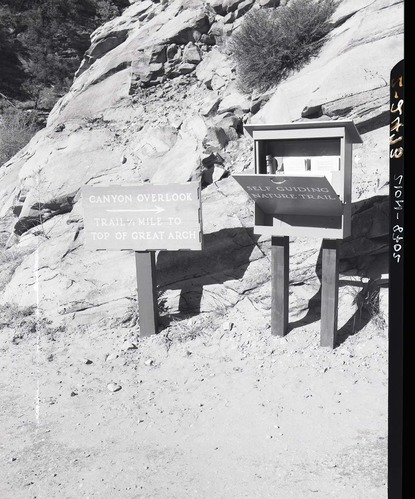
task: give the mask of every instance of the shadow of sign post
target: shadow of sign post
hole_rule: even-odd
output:
[[[82,188],[82,200],[84,211],[85,245],[89,250],[135,250],[140,335],[145,336],[157,333],[159,318],[157,299],[157,284],[155,251],[160,250],[174,251],[183,250],[202,251],[202,228],[200,182],[190,182],[179,184],[147,184],[131,186],[86,186]]]

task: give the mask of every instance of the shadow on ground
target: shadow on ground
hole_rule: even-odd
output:
[[[338,330],[336,346],[340,345],[349,337],[356,334],[367,325],[370,320],[379,312],[379,295],[382,285],[381,276],[388,273],[388,233],[389,229],[387,213],[388,207],[388,196],[376,196],[352,204],[352,235],[341,242],[339,268],[342,273],[365,277],[369,280],[364,283],[360,281],[343,279],[339,279],[339,287],[350,285],[360,288],[355,297],[353,302],[356,307],[356,311],[344,325]],[[317,292],[308,302],[306,315],[299,320],[289,324],[288,332],[300,327],[319,321],[321,317],[321,282],[322,270],[321,266],[322,252],[320,248],[315,271],[320,282],[320,286]]]
[[[192,251],[160,252],[157,259],[158,279],[158,288],[162,309],[163,303],[163,291],[176,289],[180,290],[180,297],[178,309],[178,313],[162,317],[161,321],[165,327],[172,321],[199,314],[201,310],[201,301],[205,286],[216,284],[223,284],[227,281],[243,279],[259,236],[253,235],[253,228],[243,228],[239,227],[220,230],[214,233],[203,235],[203,251]],[[226,290],[224,289],[223,297],[226,302]]]

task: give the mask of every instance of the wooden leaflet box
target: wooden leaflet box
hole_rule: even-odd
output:
[[[352,120],[332,120],[289,123],[285,124],[246,124],[245,129],[254,140],[254,153],[255,173],[232,175],[255,202],[255,233],[274,237],[285,236],[306,236],[333,239],[342,239],[348,237],[351,231],[352,145],[363,142]],[[267,163],[271,158],[277,168],[277,173],[267,173]]]

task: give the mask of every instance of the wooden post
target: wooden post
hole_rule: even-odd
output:
[[[286,236],[282,237],[271,237],[271,284],[272,288],[271,307],[271,334],[279,336],[284,336],[288,330],[288,319],[289,301],[288,297],[289,285],[289,237]]]
[[[139,311],[139,316],[140,336],[148,336],[158,332],[158,320],[159,316],[158,311],[156,277],[155,251],[135,251],[136,268],[138,301]]]
[[[334,348],[336,343],[338,310],[338,294],[339,262],[339,240],[323,239],[322,246],[322,295],[321,306],[321,324],[320,345],[323,347],[329,347]]]

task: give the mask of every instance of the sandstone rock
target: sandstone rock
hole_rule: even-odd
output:
[[[207,34],[202,34],[200,39],[201,43],[205,44],[206,45],[211,46],[215,45],[216,41],[214,36]]]
[[[223,129],[229,140],[230,141],[238,139],[243,130],[242,127],[242,122],[241,118],[231,113],[226,113],[223,115],[218,115],[215,120],[215,125]]]
[[[17,235],[21,235],[28,230],[42,224],[51,218],[55,216],[70,212],[72,209],[74,202],[75,194],[64,196],[53,199],[47,202],[37,202],[32,205],[25,203],[22,208],[19,219],[14,226],[14,231]],[[28,198],[33,201],[33,195]]]
[[[217,182],[228,175],[229,172],[220,165],[218,164],[214,164],[213,166],[208,169],[204,170],[202,174],[202,184],[205,185],[209,185],[213,183],[213,182]]]
[[[182,60],[181,45],[211,42],[227,35],[244,17],[239,17],[233,25],[224,25],[222,17],[231,12],[237,17],[249,3],[213,1],[209,3],[219,15],[214,22],[211,14],[197,0],[173,0],[167,3],[148,1],[132,3],[123,15],[100,28],[92,37],[91,53],[103,53],[76,78],[70,90],[56,105],[49,117],[47,127],[39,132],[25,148],[0,169],[0,217],[25,209],[77,191],[84,185],[111,185],[140,183],[146,180],[163,183],[198,180],[202,174],[207,185],[202,192],[204,252],[161,252],[157,255],[161,289],[166,292],[169,313],[186,310],[201,311],[223,310],[229,307],[237,314],[249,305],[251,320],[262,320],[271,307],[269,275],[269,239],[253,234],[253,203],[228,172],[252,171],[252,140],[243,135],[237,138],[241,123],[252,112],[255,122],[282,122],[316,118],[321,113],[332,119],[350,117],[357,121],[365,142],[354,149],[353,182],[354,201],[352,237],[342,243],[342,268],[381,272],[380,261],[389,254],[384,201],[375,195],[377,178],[383,184],[388,181],[388,128],[385,124],[388,108],[388,82],[390,67],[402,57],[402,3],[383,0],[342,0],[332,20],[337,25],[328,36],[319,55],[265,96],[253,94],[246,103],[241,96],[222,106],[220,115],[215,116],[220,99],[229,99],[237,90],[231,83],[235,77],[233,63],[216,47],[203,54],[203,59],[196,67],[197,80],[180,75],[177,69]],[[42,312],[61,321],[82,324],[123,317],[131,310],[131,298],[136,296],[133,252],[94,252],[84,248],[83,213],[81,202],[75,198],[71,211],[48,218],[53,212],[52,207],[44,206],[46,238],[30,229],[9,241],[17,251],[24,250],[27,254],[0,296],[0,303],[14,302],[22,306],[33,305],[38,298]],[[289,300],[294,312],[307,313],[309,301],[321,286],[315,271],[321,242],[296,237],[290,244],[291,276],[294,286]],[[140,87],[129,94],[132,77],[149,86],[162,82],[166,74],[175,73],[179,79],[160,92]],[[128,36],[116,46],[104,40],[127,28]],[[229,138],[221,161],[209,140],[215,142],[218,150]],[[15,201],[20,189],[27,191],[27,200]],[[138,72],[134,67],[141,56],[142,68]],[[129,159],[124,163],[119,162],[122,155]],[[263,6],[272,4],[261,0]]]
[[[187,9],[182,10],[164,24],[157,33],[157,38],[164,40],[168,40],[174,43],[181,44],[185,44],[191,41],[195,41],[193,37],[195,31],[201,34],[207,34],[210,27],[210,23],[208,17],[202,8],[198,9]]]
[[[207,170],[204,170],[202,177],[202,181],[204,185],[208,185],[214,183],[212,182],[217,182],[228,175],[228,171],[224,168],[218,164],[216,164]]]
[[[259,0],[259,5],[262,7],[278,7],[280,4],[280,0]]]
[[[233,12],[237,10],[240,4],[245,3],[247,3],[243,0],[223,0],[223,4],[227,12]],[[252,1],[249,3],[253,3],[253,0]],[[251,0],[247,0],[249,1]]]
[[[387,197],[375,197],[363,203],[363,207],[352,215],[352,237],[358,238],[363,236],[370,239],[376,239],[380,237],[386,237],[389,233],[389,201]],[[355,203],[355,205],[359,205],[362,203]]]
[[[122,386],[116,383],[112,382],[108,384],[107,385],[107,389],[111,392],[116,392],[120,390],[121,390]]]
[[[251,112],[253,116],[255,114],[264,106],[266,102],[268,102],[272,95],[272,92],[264,92],[266,93],[257,94],[253,93],[251,100],[250,112]]]
[[[131,75],[130,94],[135,92],[140,86],[146,86],[150,82],[163,74],[163,62],[155,62],[158,60],[163,60],[163,57],[160,57],[160,52],[146,51],[142,51],[132,63],[131,68]],[[161,53],[165,55],[165,51]]]
[[[161,159],[155,172],[150,178],[153,183],[184,182],[191,180],[197,180],[200,176],[200,154],[201,156],[200,143],[193,137],[179,137],[174,146]]]
[[[166,50],[166,55],[168,60],[174,59],[176,55],[178,52],[179,48],[177,44],[174,43],[169,45],[168,46]]]
[[[238,5],[236,17],[237,19],[244,15],[246,13],[252,8],[255,2],[255,0],[244,0],[243,2]]]
[[[197,141],[201,143],[205,137],[207,132],[208,128],[207,124],[204,118],[196,114],[195,115],[189,116],[183,123],[180,130],[180,136],[183,138],[188,138],[189,136],[194,137]]]
[[[224,17],[223,21],[225,24],[229,24],[234,22],[236,20],[237,16],[237,11],[233,11],[235,12],[230,12]]]
[[[172,126],[154,126],[149,123],[144,126],[142,130],[136,134],[135,141],[136,145],[134,149],[135,155],[143,162],[150,158],[160,157],[167,153],[172,148],[176,142],[178,133],[176,129]]]
[[[239,109],[243,112],[249,112],[251,105],[250,99],[242,94],[234,92],[230,94],[223,98],[219,105],[218,113],[222,113],[233,112],[237,109]]]
[[[217,182],[223,178],[228,175],[228,171],[219,165],[215,165],[213,168],[212,179],[213,182]]]
[[[215,126],[216,127],[210,127],[207,132],[205,139],[203,140],[203,144],[206,150],[211,151],[217,151],[223,149],[227,144],[229,139],[223,129]]]
[[[298,120],[304,108],[332,102],[350,97],[348,108],[353,101],[359,102],[359,95],[364,94],[364,100],[372,100],[371,93],[374,92],[374,99],[378,100],[382,91],[384,96],[388,96],[388,85],[390,69],[397,63],[400,57],[398,47],[402,47],[402,16],[399,6],[384,0],[382,9],[377,5],[362,1],[359,8],[352,10],[354,2],[345,2],[341,9],[351,9],[354,14],[330,33],[330,41],[323,46],[318,57],[314,59],[296,75],[279,84],[272,98],[255,117],[255,122],[275,122],[276,116],[280,123]],[[359,24],[359,34],[354,30],[355,22]],[[381,62],[378,57],[381,52],[384,55]],[[349,116],[350,109],[341,116]],[[380,107],[378,111],[382,113],[384,108]]]
[[[213,8],[216,13],[222,16],[226,14],[226,6],[224,0],[208,0],[208,4]]]
[[[221,99],[220,98],[216,92],[213,92],[208,94],[201,104],[200,112],[202,116],[208,116],[214,114],[217,110]]]
[[[218,48],[213,48],[204,58],[201,63],[197,66],[196,73],[197,79],[202,82],[210,89],[217,89],[226,84],[226,80],[231,79],[232,70],[226,55],[220,52]],[[215,85],[214,80],[216,77],[223,81],[223,85],[218,86],[218,81]]]
[[[110,51],[125,41],[128,35],[129,29],[121,29],[111,33],[110,35],[104,38],[101,38],[91,44],[91,46],[86,52],[85,56],[89,64],[102,57]],[[82,71],[78,71],[75,76],[79,76]]]
[[[87,358],[81,358],[80,361],[84,364],[89,365],[93,363],[93,361],[91,359]]]
[[[118,358],[119,356],[119,355],[115,353],[111,353],[106,356],[105,360],[109,362],[114,360]]]
[[[201,159],[203,167],[207,168],[211,168],[212,167],[216,164],[221,165],[223,164],[224,160],[217,152],[207,152],[205,151],[202,155]]]
[[[133,350],[137,349],[137,345],[134,343],[130,341],[126,341],[122,346],[122,349],[125,350]]]
[[[179,64],[177,68],[177,72],[182,75],[185,75],[190,73],[194,71],[196,67],[196,65],[192,63],[185,62],[180,64]]]
[[[224,39],[232,34],[233,28],[231,24],[225,22],[225,18],[221,18],[212,24],[208,33],[209,35],[214,37],[216,44],[220,44]]]
[[[197,46],[196,47],[193,43],[189,42],[184,49],[183,54],[183,62],[188,63],[196,65],[201,61],[201,56],[200,51]]]

